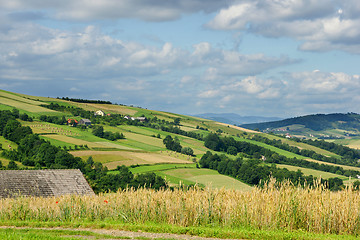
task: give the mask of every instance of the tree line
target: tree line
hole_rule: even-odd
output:
[[[80,99],[76,98],[62,97],[61,99],[63,100],[82,103],[86,103],[103,104],[111,104],[113,103],[109,101],[99,100],[94,100]]]
[[[326,143],[325,141],[299,140],[296,142],[302,142],[327,150],[334,152],[336,151],[338,155],[342,155],[342,158],[330,157],[323,155],[318,153],[313,150],[304,149],[300,149],[295,146],[291,146],[288,144],[284,143],[280,140],[273,139],[273,140],[267,138],[259,135],[254,135],[251,139],[256,141],[265,143],[265,144],[269,145],[300,155],[321,161],[337,164],[351,166],[355,166],[360,167],[360,163],[357,162],[360,157],[360,151],[343,146],[333,143]],[[318,143],[323,142],[325,143]]]
[[[218,135],[213,133],[209,133],[205,138],[204,144],[206,147],[215,151],[225,152],[233,155],[242,154],[248,156],[249,158],[260,159],[263,155],[266,160],[264,161],[270,163],[285,164],[295,166],[303,167],[337,174],[355,178],[360,174],[360,172],[355,170],[346,170],[342,167],[324,164],[320,164],[315,162],[294,158],[288,158],[273,151],[269,149],[247,142],[241,141],[237,141],[231,137],[221,137]]]
[[[244,160],[241,158],[237,158],[234,160],[229,159],[224,155],[213,154],[209,151],[203,155],[199,162],[201,167],[217,170],[221,174],[227,175],[233,177],[251,185],[258,185],[260,186],[270,179],[270,177],[274,177],[279,182],[286,180],[288,180],[295,185],[303,186],[306,185],[313,186],[314,182],[316,182],[317,178],[312,176],[305,176],[300,170],[296,171],[290,171],[285,168],[277,168],[274,163],[270,166],[264,165],[262,161],[257,159],[252,159]],[[322,183],[331,190],[339,190],[344,187],[342,179],[337,178],[331,178],[327,180],[322,180]]]

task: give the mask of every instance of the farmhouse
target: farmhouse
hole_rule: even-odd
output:
[[[48,197],[65,195],[69,194],[82,195],[94,195],[93,191],[79,169],[62,169],[60,170],[6,170],[0,171],[0,198],[16,197],[21,196],[25,196]]]
[[[133,121],[137,120],[141,122],[145,122],[146,121],[146,117],[136,117],[136,118],[128,116],[123,117],[128,120],[132,120]]]
[[[105,116],[105,113],[101,110],[99,110],[95,112],[94,115],[97,116]]]
[[[81,119],[79,122],[80,125],[91,126],[91,121],[88,119]]]
[[[75,119],[68,119],[67,122],[69,126],[74,126],[78,124],[78,121]]]
[[[145,122],[146,121],[146,117],[137,117],[136,120],[139,120],[141,122]]]

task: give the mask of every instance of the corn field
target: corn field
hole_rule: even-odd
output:
[[[259,229],[284,229],[293,230],[300,229],[316,233],[360,234],[360,195],[358,191],[353,191],[351,186],[341,191],[333,192],[327,190],[320,184],[312,188],[305,188],[295,187],[288,183],[277,185],[273,179],[263,188],[256,188],[249,192],[242,192],[233,190],[217,189],[206,189],[192,188],[188,190],[177,189],[173,190],[127,189],[114,193],[104,194],[96,196],[67,196],[48,198],[22,197],[14,199],[0,199],[0,221],[22,221],[26,220],[39,221],[97,221],[115,221],[121,223],[144,223],[148,222],[172,224],[180,226],[214,226],[235,228],[241,226],[247,226]]]

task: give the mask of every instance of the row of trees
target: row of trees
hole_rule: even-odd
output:
[[[318,147],[325,150],[332,152],[345,158],[345,159],[349,159],[356,160],[360,159],[360,150],[349,148],[349,147],[338,144],[332,142],[328,142],[323,140],[316,140],[306,139],[292,138],[293,141],[306,143],[307,144]]]
[[[70,101],[75,102],[84,103],[88,103],[103,104],[113,104],[109,101],[99,100],[92,100],[82,99],[72,98],[66,97],[62,97],[62,100]]]
[[[339,147],[339,149],[343,149],[343,151],[339,151],[339,155],[344,156],[341,158],[329,157],[318,153],[312,150],[304,149],[300,149],[295,146],[291,146],[288,144],[284,143],[280,140],[273,139],[273,140],[267,138],[259,135],[252,136],[252,140],[265,143],[272,146],[300,155],[314,159],[326,162],[344,165],[356,166],[360,167],[360,163],[358,163],[358,157],[360,157],[360,152],[357,150],[346,150],[345,151],[346,147],[343,148]],[[337,144],[331,143],[335,150]],[[323,148],[320,146],[326,146],[326,144],[320,145],[319,143],[318,147]],[[309,144],[315,146],[317,144]],[[311,143],[313,140],[308,141]]]
[[[206,136],[204,144],[206,147],[215,151],[219,151],[226,152],[230,154],[236,155],[240,153],[249,158],[260,159],[263,155],[266,159],[266,162],[270,163],[285,164],[289,165],[302,167],[309,168],[322,171],[334,173],[342,175],[349,177],[350,176],[356,178],[360,173],[359,171],[351,170],[346,170],[342,167],[325,164],[321,164],[300,159],[294,158],[288,158],[273,151],[269,149],[247,142],[234,140],[234,138],[230,137],[221,137],[216,134],[211,133]]]
[[[264,165],[261,160],[256,159],[252,159],[244,160],[241,158],[237,158],[236,160],[232,160],[228,159],[225,155],[221,155],[213,154],[209,151],[205,154],[204,154],[199,163],[200,163],[201,167],[206,168],[217,170],[221,174],[227,175],[233,177],[251,185],[260,185],[269,180],[270,177],[274,177],[279,182],[286,180],[291,181],[295,185],[305,186],[306,184],[312,186],[316,180],[316,178],[312,176],[305,176],[300,170],[296,171],[290,171],[285,168],[277,168],[274,164],[270,166]],[[326,181],[322,180],[323,184],[329,187],[330,190],[340,190],[344,186],[342,180],[338,178],[331,178]]]

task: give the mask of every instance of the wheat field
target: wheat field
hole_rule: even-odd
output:
[[[175,189],[169,189],[157,191],[149,189],[128,189],[113,193],[103,194],[95,196],[67,196],[47,198],[23,197],[12,199],[0,199],[0,221],[23,221],[27,220],[36,221],[60,222],[79,221],[113,221],[121,223],[129,223],[142,224],[147,222],[173,224],[186,227],[191,226],[205,226],[228,227],[233,228],[247,226],[258,229],[268,230],[285,229],[290,230],[302,230],[315,233],[354,234],[360,234],[360,193],[353,190],[351,186],[344,190],[336,192],[332,192],[319,185],[313,188],[302,188],[291,186],[288,182],[277,187],[273,179],[263,189],[255,188],[251,191],[246,192],[221,189],[206,189],[192,188],[187,190]]]

